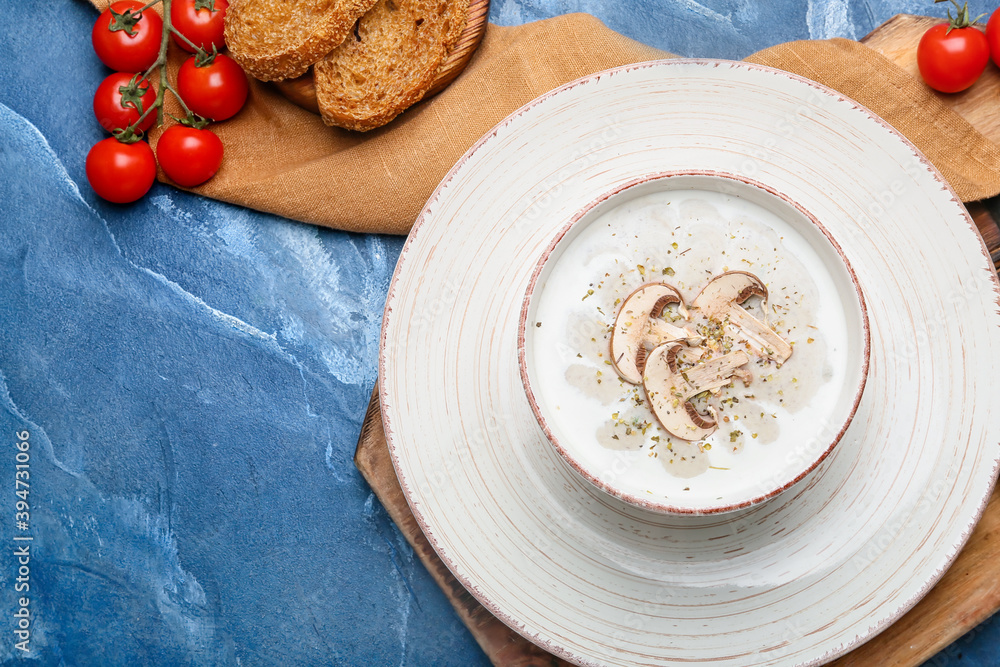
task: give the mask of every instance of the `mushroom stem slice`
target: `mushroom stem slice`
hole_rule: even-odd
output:
[[[743,376],[749,372],[740,368],[749,362],[749,357],[743,350],[738,350],[695,365],[681,374],[693,389],[695,394],[730,384],[734,375]]]
[[[673,287],[664,283],[649,283],[639,287],[626,298],[617,314],[610,341],[612,363],[621,378],[632,384],[641,384],[643,371],[648,350],[665,342],[690,338],[693,334],[689,331],[672,325],[661,319],[664,309],[671,304],[683,303],[680,293]]]
[[[673,341],[684,341],[691,345],[697,345],[704,341],[702,337],[685,327],[679,327],[658,318],[650,318],[647,323],[648,334],[645,339],[647,341],[654,341],[653,347],[664,342]]]
[[[676,437],[686,440],[698,440],[709,436],[716,430],[717,424],[714,415],[701,414],[689,400],[703,391],[717,389],[732,382],[733,377],[740,377],[746,385],[751,374],[742,367],[751,360],[744,351],[738,350],[707,361],[698,363],[683,371],[678,368],[679,357],[685,354],[686,347],[677,341],[658,346],[648,354],[642,383],[655,415],[667,432]]]
[[[728,324],[738,330],[750,345],[760,351],[762,355],[773,359],[779,364],[784,363],[791,355],[792,349],[788,342],[782,338],[768,326],[760,321],[740,306],[733,304],[726,312]]]
[[[791,346],[768,326],[749,313],[740,305],[753,296],[758,296],[767,301],[768,295],[766,287],[758,277],[750,273],[742,271],[731,271],[719,275],[712,279],[695,299],[693,303],[706,317],[727,325],[740,338],[759,351],[761,355],[774,360],[780,365],[788,359],[792,352]]]

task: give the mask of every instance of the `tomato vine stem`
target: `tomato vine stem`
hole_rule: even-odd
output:
[[[199,54],[206,55],[206,52],[173,27],[170,14],[171,0],[153,0],[140,10],[140,13],[158,4],[162,5],[163,25],[160,48],[157,58],[141,77],[149,83],[149,78],[155,70],[159,70],[159,83],[155,100],[148,108],[143,111],[139,118],[120,133],[115,135],[121,141],[128,143],[137,140],[142,135],[142,131],[137,128],[155,109],[157,114],[156,127],[163,124],[163,108],[166,92],[169,91],[179,103],[188,117],[193,117],[192,112],[170,82],[167,69],[168,63],[168,54],[171,34],[176,34],[183,40],[196,49]]]
[[[185,36],[179,31],[171,25],[170,30],[173,34],[177,36],[186,43],[193,48],[201,52],[201,48]]]
[[[985,14],[981,14],[974,19],[970,19],[969,9],[967,0],[963,5],[959,5],[957,0],[934,0],[935,4],[946,2],[951,2],[957,11],[955,16],[953,16],[950,7],[946,15],[950,22],[946,34],[950,34],[952,30],[970,27],[976,24]]]
[[[186,104],[181,96],[177,92],[169,82],[168,80],[162,84],[167,90],[169,90],[178,101],[182,107],[184,111],[187,116],[191,116],[193,115],[191,111]]]

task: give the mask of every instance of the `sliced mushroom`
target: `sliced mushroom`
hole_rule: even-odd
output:
[[[679,369],[679,356],[687,353],[683,343],[671,342],[656,347],[648,356],[644,373],[643,384],[646,394],[654,413],[664,429],[674,436],[686,440],[698,440],[710,436],[717,428],[715,416],[700,413],[689,400],[701,392],[716,390],[732,382],[734,377],[741,379],[746,387],[752,380],[752,374],[743,367],[750,359],[746,352],[739,350],[699,363],[683,371]]]
[[[611,360],[620,377],[631,384],[640,384],[648,350],[666,342],[684,340],[696,344],[701,339],[688,329],[676,326],[662,319],[663,310],[670,304],[684,304],[680,293],[673,287],[664,283],[649,283],[639,287],[626,298],[619,311],[611,334]]]
[[[715,277],[694,300],[693,305],[709,318],[730,326],[740,337],[765,356],[776,361],[779,365],[788,359],[792,352],[791,346],[768,326],[749,313],[740,305],[752,296],[758,296],[767,301],[768,291],[758,277],[750,273],[741,271],[730,271]]]

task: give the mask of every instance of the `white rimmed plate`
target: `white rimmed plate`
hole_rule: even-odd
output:
[[[662,665],[686,662],[721,665],[819,664],[868,639],[911,607],[944,572],[970,533],[991,491],[998,465],[1000,416],[983,397],[993,387],[991,362],[1000,352],[997,282],[984,247],[964,209],[937,173],[902,137],[858,104],[803,79],[751,64],[709,61],[660,61],[603,72],[562,87],[514,113],[469,151],[438,188],[412,232],[398,263],[386,307],[380,368],[383,415],[390,452],[414,514],[444,562],[488,609],[531,640],[578,664]],[[649,172],[715,170],[744,175],[785,194],[821,219],[853,265],[866,299],[871,327],[871,371],[858,412],[840,444],[806,481],[760,506],[716,517],[663,517],[611,499],[577,478],[544,440],[519,383],[515,333],[522,296],[536,259],[571,214],[596,196]]]

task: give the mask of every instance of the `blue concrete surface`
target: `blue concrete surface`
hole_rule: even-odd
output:
[[[480,665],[486,660],[352,465],[351,457],[375,374],[381,309],[402,239],[334,233],[200,198],[160,185],[133,207],[109,205],[91,194],[83,174],[86,150],[102,136],[90,112],[92,93],[106,72],[90,49],[89,31],[96,13],[81,0],[47,8],[48,20],[31,21],[35,3],[5,3],[0,28],[0,453],[0,485],[9,504],[0,526],[5,561],[0,567],[0,660],[5,664],[76,665]],[[945,7],[909,0],[778,2],[667,0],[493,0],[491,20],[510,25],[572,11],[588,11],[630,37],[685,55],[737,58],[774,43],[806,37],[861,36],[896,12],[943,13]],[[999,665],[1000,623],[988,622],[929,663],[939,667]],[[29,432],[30,514],[27,531],[14,525],[16,436]],[[27,595],[33,621],[29,655],[15,648],[18,598]],[[13,549],[30,546],[29,574],[20,581]]]

